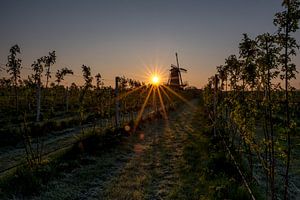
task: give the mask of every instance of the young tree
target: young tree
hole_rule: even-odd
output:
[[[257,53],[256,42],[256,41],[249,38],[247,34],[243,34],[243,38],[241,43],[239,44],[239,48],[240,58],[243,59],[242,71],[242,75],[243,85],[244,87],[244,84],[248,84],[252,91],[256,83],[256,66],[254,61],[255,61]]]
[[[32,107],[34,100],[33,94],[32,96],[33,91],[36,87],[35,81],[33,80],[32,76],[29,76],[28,74],[28,78],[23,80],[24,85],[25,89],[26,103],[27,109],[30,113],[32,111]]]
[[[49,80],[51,77],[50,66],[54,64],[56,62],[56,58],[55,51],[51,51],[53,52],[49,52],[49,56],[45,56],[43,57],[43,61],[45,65],[44,65],[46,72],[45,77],[46,75],[46,89],[48,88],[48,84]]]
[[[80,120],[80,124],[81,126],[84,119],[84,114],[85,110],[83,105],[84,103],[84,98],[86,95],[87,91],[91,88],[92,88],[92,83],[93,77],[91,75],[91,68],[89,66],[83,65],[82,66],[82,70],[83,76],[85,83],[82,89],[82,91],[79,98],[79,104]],[[82,134],[84,134],[84,131],[82,126]]]
[[[55,75],[56,79],[55,82],[57,82],[57,86],[60,86],[61,81],[65,79],[63,78],[68,74],[72,74],[73,76],[73,71],[65,67],[65,68],[60,69],[62,70],[57,70],[56,74]],[[66,87],[66,91],[63,86],[63,90],[65,91],[66,111],[67,113],[69,109],[69,100],[68,91],[68,87]],[[58,95],[55,95],[53,102],[55,102],[52,104],[55,104],[56,100],[56,96]],[[57,90],[60,88],[56,88],[55,91],[56,94],[57,92]]]
[[[83,100],[86,93],[88,89],[92,87],[92,83],[93,77],[91,75],[91,68],[88,66],[82,65],[82,67],[83,77],[85,82],[82,93],[81,92],[80,101],[81,104]]]
[[[241,63],[237,58],[235,55],[230,55],[225,61],[225,67],[227,68],[230,79],[229,78],[231,90],[236,91],[238,88],[238,84],[240,79],[241,69]]]
[[[227,69],[225,66],[221,65],[219,66],[217,66],[217,70],[221,81],[221,88],[223,91],[224,87],[224,81],[225,83],[225,90],[227,93],[227,75],[228,77],[227,72],[228,74]]]
[[[296,65],[291,62],[291,57],[296,55],[295,49],[300,47],[299,46],[296,41],[291,34],[296,32],[299,28],[298,24],[300,17],[300,9],[299,11],[300,1],[298,0],[283,0],[282,5],[285,10],[281,12],[275,14],[274,24],[278,29],[278,44],[283,48],[283,52],[280,57],[281,59],[283,76],[282,74],[281,77],[285,82],[285,113],[286,117],[285,121],[285,125],[287,137],[287,152],[285,177],[284,194],[284,199],[288,199],[289,177],[289,172],[291,156],[291,137],[290,139],[291,131],[291,124],[289,102],[289,92],[291,88],[290,85],[290,80],[295,78],[296,70]]]
[[[262,103],[264,123],[265,140],[266,146],[265,151],[266,157],[269,161],[267,173],[267,192],[268,190],[268,183],[270,184],[271,190],[271,198],[272,200],[276,198],[275,195],[275,151],[274,146],[275,140],[274,131],[273,112],[274,108],[273,103],[275,99],[272,96],[272,92],[275,88],[271,81],[277,78],[279,73],[278,68],[278,56],[280,49],[276,44],[276,37],[267,33],[260,35],[256,38],[258,50],[258,57],[256,61],[258,68],[258,72],[259,78],[263,88],[264,97],[262,99]]]
[[[84,87],[86,88],[90,88],[92,87],[92,83],[93,77],[91,75],[91,68],[88,66],[82,65],[83,79],[84,77],[85,83]]]
[[[11,75],[11,79],[14,87],[15,99],[15,107],[17,114],[19,110],[18,107],[18,81],[20,78],[21,63],[21,59],[17,58],[17,54],[20,54],[20,49],[18,45],[14,45],[10,50],[10,54],[8,57],[8,61],[6,65],[8,69],[7,68],[7,72]]]
[[[98,90],[102,85],[103,87],[103,81],[100,79],[102,78],[100,73],[99,73],[95,75],[96,81],[96,86]]]
[[[72,74],[73,76],[73,71],[65,67],[65,68],[60,69],[62,70],[57,70],[57,71],[55,75],[56,79],[55,82],[57,82],[57,86],[59,86],[61,81],[65,79],[63,78],[68,74]]]
[[[40,121],[40,117],[41,103],[41,92],[42,82],[41,80],[42,76],[43,68],[42,64],[43,60],[44,59],[40,58],[36,60],[38,61],[33,61],[35,62],[31,65],[34,72],[34,75],[33,73],[32,77],[35,83],[36,87],[36,98],[37,100],[36,120],[38,122]]]

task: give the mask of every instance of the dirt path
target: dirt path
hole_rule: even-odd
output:
[[[35,199],[167,199],[172,196],[172,192],[176,190],[179,186],[179,168],[183,160],[183,147],[186,139],[187,133],[193,131],[191,124],[194,108],[184,104],[179,110],[170,114],[169,120],[156,120],[144,125],[141,131],[131,137],[122,145],[110,151],[104,152],[102,156],[98,157],[86,157],[86,165],[82,165],[71,172],[63,174],[59,179],[55,180],[44,186],[40,196]],[[193,102],[194,106],[197,103]]]

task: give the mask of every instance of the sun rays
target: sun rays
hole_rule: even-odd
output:
[[[146,84],[133,88],[125,90],[116,97],[116,101],[121,101],[125,99],[131,95],[137,95],[140,103],[138,103],[140,109],[137,112],[137,116],[134,120],[134,125],[133,130],[136,130],[141,120],[144,119],[144,115],[146,111],[146,113],[159,114],[166,120],[168,119],[168,111],[170,107],[177,104],[173,104],[179,100],[193,108],[196,108],[181,94],[183,90],[181,89],[176,89],[167,85],[164,81],[167,78],[166,73],[162,73],[164,72],[158,68],[151,70],[147,66],[146,71]]]
[[[137,126],[142,117],[144,110],[147,104],[150,97],[151,93],[153,89],[153,87],[152,85],[145,100],[142,106],[140,111],[139,112],[134,124],[135,124],[134,130],[135,129],[136,129]]]

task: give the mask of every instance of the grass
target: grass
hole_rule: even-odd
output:
[[[105,199],[117,199],[121,200],[130,199],[136,200],[145,199],[227,199],[250,199],[248,192],[244,186],[240,177],[230,159],[226,154],[222,144],[220,140],[212,138],[211,127],[209,123],[205,117],[205,113],[201,105],[196,114],[190,114],[191,110],[182,111],[175,117],[169,120],[170,123],[160,124],[155,128],[154,124],[146,129],[152,134],[152,141],[145,141],[141,144],[146,146],[143,151],[130,160],[118,176],[113,178],[106,189],[103,195],[98,197]]]
[[[89,159],[89,156],[100,154],[104,151],[109,151],[109,149],[114,147],[120,143],[122,137],[126,135],[122,129],[116,130],[107,129],[105,133],[95,133],[91,132],[87,133],[74,144],[73,147],[58,151],[53,155],[51,155],[51,160],[45,160],[41,165],[31,168],[28,166],[24,166],[20,167],[13,173],[8,174],[0,179],[0,199],[12,198],[14,196],[18,196],[21,198],[38,195],[41,189],[50,181],[59,177],[65,173],[69,173],[78,168],[85,165],[93,164],[93,159]],[[85,173],[82,173],[77,176],[84,176],[83,178],[87,177]]]
[[[105,189],[104,193],[100,194],[97,198],[104,199],[131,199],[135,200],[144,199],[168,199],[169,192],[177,183],[178,179],[179,165],[182,155],[182,149],[185,136],[183,130],[185,130],[183,121],[177,119],[179,114],[174,115],[171,116],[169,121],[159,120],[150,123],[139,132],[135,137],[133,149],[134,153],[132,157],[117,176],[113,177]]]
[[[245,199],[250,199],[249,194],[244,186],[240,177],[230,159],[226,154],[223,145],[219,139],[212,139],[212,130],[209,122],[202,107],[200,107],[193,119],[192,125],[195,129],[189,133],[186,144],[184,148],[183,161],[181,164],[180,179],[180,184],[171,192],[170,199]]]
[[[142,128],[130,137],[122,137],[128,134],[119,134],[120,132],[109,131],[101,135],[90,134],[83,138],[74,145],[72,149],[60,155],[53,161],[46,164],[38,170],[31,170],[27,169],[21,170],[17,176],[0,183],[2,199],[15,197],[35,199],[114,199],[128,199],[132,200],[151,199],[249,199],[249,195],[243,185],[240,177],[226,153],[221,142],[217,139],[212,138],[210,122],[208,122],[202,104],[196,111],[186,105],[177,111],[171,113],[168,121],[155,119],[149,120],[144,120]],[[12,187],[17,184],[20,189]]]

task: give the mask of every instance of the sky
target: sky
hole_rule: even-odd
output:
[[[267,32],[274,33],[276,29],[273,24],[274,13],[282,10],[280,0],[194,0],[50,0],[0,0],[0,63],[2,67],[6,62],[10,47],[16,44],[20,45],[23,70],[22,74],[24,78],[31,73],[30,66],[37,59],[55,50],[58,60],[51,70],[54,74],[57,69],[68,67],[74,71],[74,76],[65,79],[64,84],[69,85],[74,82],[79,85],[83,83],[81,75],[81,68],[83,64],[91,67],[92,74],[100,73],[106,85],[113,85],[115,76],[123,76],[146,82],[147,69],[159,68],[166,76],[164,80],[167,81],[168,70],[171,64],[176,64],[175,52],[178,52],[180,66],[187,69],[187,73],[183,74],[183,80],[188,81],[189,85],[201,88],[207,83],[208,78],[216,73],[216,66],[222,65],[229,54],[238,54],[238,45],[244,32],[253,38],[259,34]],[[300,60],[299,55],[293,59],[299,72]],[[297,80],[292,83],[295,87],[300,88],[300,75]],[[300,31],[293,36],[300,42]],[[5,76],[5,71],[1,70],[1,77]]]

